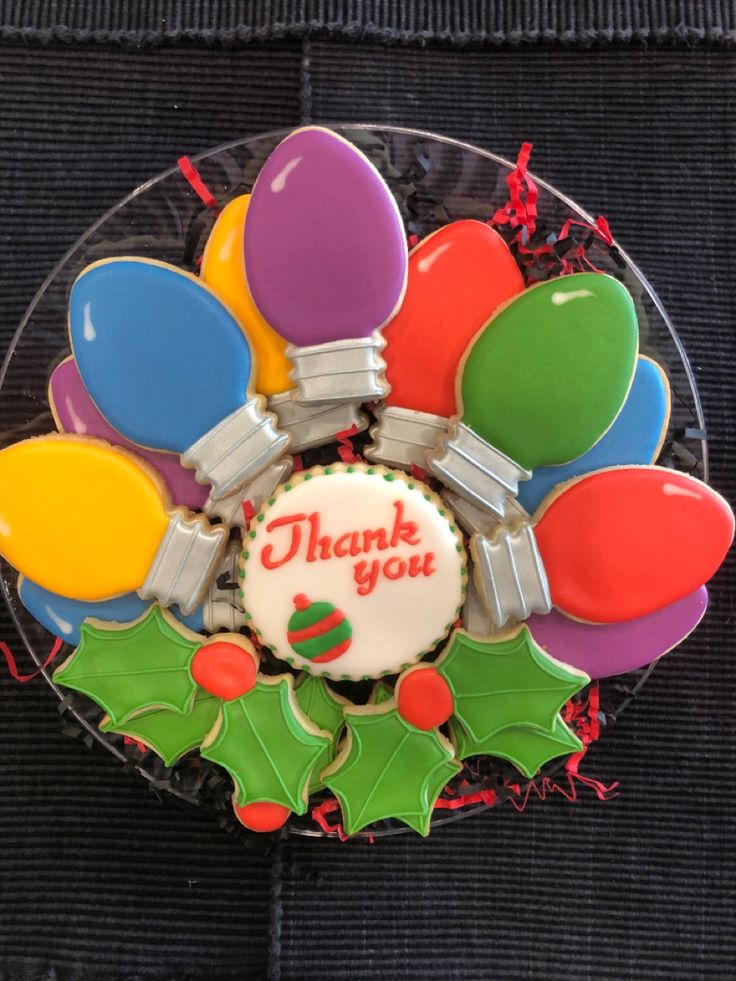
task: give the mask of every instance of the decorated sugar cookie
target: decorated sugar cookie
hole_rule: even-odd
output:
[[[250,199],[248,194],[236,197],[223,208],[207,241],[200,269],[201,278],[233,312],[244,330],[255,356],[256,364],[255,390],[267,398],[268,409],[277,415],[279,428],[290,436],[290,452],[295,453],[331,442],[336,434],[354,428],[357,432],[368,427],[367,418],[354,403],[331,405],[303,405],[293,397],[297,392],[291,379],[292,364],[286,354],[286,342],[265,320],[253,301],[248,284],[244,256],[244,230]]]
[[[692,477],[669,469],[643,466],[606,469],[571,481],[551,493],[534,516],[534,525],[499,526],[489,538],[476,533],[471,541],[476,583],[494,624],[501,626],[511,617],[525,619],[533,613],[549,613],[553,606],[572,618],[595,623],[617,623],[648,615],[684,598],[711,578],[720,565],[734,538],[734,517],[726,501],[706,485]]]
[[[308,404],[358,403],[382,398],[387,393],[380,330],[399,309],[405,291],[408,260],[405,233],[396,203],[378,171],[356,147],[337,134],[323,128],[311,126],[291,132],[271,153],[254,184],[245,227],[245,262],[251,294],[264,319],[290,343],[286,351],[294,366],[292,378],[299,388],[298,400]]]
[[[248,620],[262,641],[278,657],[306,671],[336,678],[377,677],[400,670],[434,648],[451,628],[461,609],[466,577],[464,548],[451,514],[427,486],[399,472],[358,464],[347,466],[337,464],[296,475],[257,516],[246,539],[243,568],[243,602]]]
[[[206,519],[170,507],[166,490],[155,472],[141,460],[98,440],[77,436],[51,435],[19,442],[0,451],[0,552],[13,566],[44,589],[72,599],[97,602],[136,590],[143,600],[159,599],[178,606],[186,616],[201,604],[222,560],[228,537],[225,527],[211,527]]]
[[[436,448],[427,455],[429,469],[451,490],[502,520],[505,516],[507,499],[516,495],[519,481],[528,479],[536,467],[564,464],[587,452],[610,427],[624,403],[632,381],[638,351],[638,324],[633,302],[626,288],[611,276],[595,273],[580,273],[553,279],[529,288],[497,312],[469,346],[457,372],[457,413],[448,438],[441,437]]]
[[[264,412],[260,398],[250,393],[252,362],[248,341],[231,312],[195,277],[165,263],[135,258],[121,258],[95,262],[82,272],[72,288],[69,312],[69,331],[75,358],[86,389],[111,426],[136,444],[180,454],[184,465],[195,468],[199,482],[212,484],[211,497],[215,501],[235,493],[280,459],[287,446],[289,437],[275,429],[273,416]],[[274,484],[283,476],[277,468],[272,479]]]
[[[455,413],[455,381],[457,366],[471,340],[499,306],[521,292],[524,286],[521,272],[506,243],[487,223],[466,220],[449,223],[420,242],[410,254],[407,291],[399,311],[384,330],[386,374],[390,392],[377,411],[377,423],[371,432],[374,442],[365,452],[370,459],[391,465],[425,467],[425,453],[446,430],[448,418]]]

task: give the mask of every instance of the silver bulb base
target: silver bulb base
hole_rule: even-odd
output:
[[[425,469],[427,465],[426,454],[428,450],[433,449],[439,439],[447,433],[448,420],[441,416],[400,407],[388,406],[384,404],[378,407],[376,414],[376,424],[369,430],[373,441],[366,449],[364,454],[372,461],[405,468],[417,467]]]
[[[436,447],[427,454],[427,468],[452,491],[481,510],[489,511],[500,521],[506,519],[507,500],[516,496],[519,481],[529,479],[531,474],[488,443],[461,422],[455,421],[450,424],[448,435],[440,439]]]
[[[243,504],[250,503],[254,512],[259,511],[264,502],[272,497],[274,491],[281,482],[288,479],[293,471],[293,460],[291,456],[285,456],[268,467],[234,495],[216,500],[209,497],[203,509],[209,518],[219,518],[226,526],[243,529],[247,526]]]
[[[479,637],[491,637],[501,632],[503,628],[496,627],[491,620],[487,609],[479,594],[473,575],[473,570],[471,565],[468,579],[466,597],[461,616],[463,628],[469,633]]]
[[[549,613],[552,607],[547,576],[532,527],[526,523],[512,527],[499,526],[490,538],[474,534],[470,546],[474,564],[474,577],[479,595],[487,610],[493,625],[501,628],[511,619],[525,620],[533,613],[544,614]]]
[[[246,624],[245,614],[240,604],[239,596],[240,588],[239,574],[242,545],[237,541],[233,541],[228,544],[226,552],[202,606],[204,628],[210,634],[222,629],[235,633]]]
[[[169,523],[144,583],[138,592],[143,600],[159,600],[162,606],[168,607],[176,604],[184,615],[189,615],[203,602],[209,585],[214,578],[225,551],[229,531],[225,526],[211,527],[205,519],[192,517],[182,510],[171,512]]]
[[[276,428],[274,417],[263,410],[261,397],[250,399],[197,441],[181,455],[184,465],[195,468],[198,482],[212,484],[211,501],[217,501],[233,494],[251,481],[288,450],[289,437]]]
[[[294,365],[291,376],[298,390],[295,400],[306,405],[321,405],[370,402],[380,400],[388,394],[389,389],[385,379],[386,366],[381,354],[385,341],[378,333],[370,337],[341,340],[316,345],[301,347],[289,345],[285,353]]]
[[[294,454],[331,443],[337,434],[353,429],[357,432],[365,430],[368,425],[368,418],[360,409],[358,403],[350,402],[342,404],[304,405],[295,400],[296,390],[271,396],[268,400],[268,409],[276,415],[279,429],[289,435],[291,441],[289,449]]]
[[[481,509],[453,492],[447,491],[441,495],[456,517],[458,523],[466,533],[471,535],[477,533],[487,537],[491,535],[499,524],[499,520],[495,514],[489,510]],[[516,499],[507,499],[505,506],[505,518],[510,524],[519,521],[530,521],[530,516]]]

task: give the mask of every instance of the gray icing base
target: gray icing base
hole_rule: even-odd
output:
[[[138,592],[143,600],[159,600],[163,606],[177,605],[186,616],[203,602],[208,586],[215,576],[225,551],[229,530],[224,526],[212,527],[203,519],[190,517],[182,510],[174,510],[171,515],[168,526],[143,585]]]
[[[388,394],[388,387],[385,380],[385,363],[380,353],[385,345],[383,338],[377,333],[370,337],[342,340],[304,347],[288,346],[286,352],[293,365],[291,376],[298,390],[295,397],[298,402],[308,405],[319,405],[357,403],[380,400]]]
[[[215,501],[210,497],[205,503],[203,510],[210,517],[216,517],[230,527],[245,528],[245,517],[243,506],[244,501],[249,501],[256,513],[265,501],[270,498],[279,483],[288,479],[293,470],[293,460],[291,456],[285,456],[268,467],[235,494]]]
[[[423,469],[427,467],[426,454],[428,450],[433,449],[438,440],[447,433],[448,420],[443,417],[406,408],[384,405],[378,407],[376,414],[376,424],[369,430],[373,441],[365,450],[365,455],[372,461],[402,467],[409,468],[413,465]]]
[[[223,559],[203,604],[203,617],[205,630],[210,633],[223,629],[230,631],[236,631],[246,624],[245,614],[240,604],[239,592],[240,588],[239,574],[242,545],[239,541],[232,541],[228,545]]]
[[[212,502],[230,496],[252,480],[285,452],[289,441],[288,436],[277,429],[274,417],[262,408],[263,403],[260,397],[250,399],[197,441],[181,455],[185,465],[196,469],[198,482],[213,484],[210,496]]]
[[[479,594],[473,577],[472,570],[469,570],[468,584],[465,602],[462,613],[462,625],[467,632],[480,637],[490,637],[502,632],[502,628],[497,627],[492,623],[487,610]]]
[[[529,479],[532,473],[525,470],[504,454],[497,450],[461,422],[452,422],[447,436],[440,439],[435,449],[427,454],[427,468],[451,490],[481,510],[491,511],[500,521],[506,517],[507,499],[516,496],[519,481]]]
[[[478,592],[489,613],[492,623],[498,627],[504,626],[510,618],[524,620],[533,613],[546,614],[552,609],[547,577],[532,527],[526,523],[512,527],[499,526],[490,538],[476,534],[471,540],[471,553],[475,562],[474,577]]]
[[[479,508],[453,492],[447,491],[441,495],[453,512],[459,525],[469,534],[479,533],[487,537],[491,535],[500,522],[493,512]],[[512,523],[518,520],[529,521],[530,517],[516,499],[507,499],[505,510],[506,520]]]
[[[268,400],[268,409],[277,416],[279,429],[290,436],[290,452],[294,454],[333,442],[336,434],[344,432],[354,427],[356,431],[364,431],[368,425],[368,417],[359,409],[359,404],[352,402],[341,404],[305,405],[296,401],[294,396],[298,394],[296,390],[271,396]]]

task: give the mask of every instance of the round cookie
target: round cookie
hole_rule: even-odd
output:
[[[400,472],[360,464],[334,465],[304,472],[285,484],[255,518],[245,545],[242,575],[242,596],[248,622],[276,656],[305,671],[334,678],[374,678],[399,671],[435,647],[450,630],[461,608],[466,586],[466,557],[461,536],[443,502],[424,484]]]

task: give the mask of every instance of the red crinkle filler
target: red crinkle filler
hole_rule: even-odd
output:
[[[130,746],[135,746],[141,753],[145,753],[148,751],[149,747],[141,741],[129,736],[124,736],[123,739],[124,744]]]
[[[410,469],[410,473],[414,478],[423,482],[427,480],[427,471],[416,464],[412,463]]]
[[[342,462],[347,464],[352,463],[358,463],[362,462],[361,456],[356,453],[352,444],[351,437],[357,434],[358,430],[354,423],[350,428],[336,434],[335,439],[338,444],[338,454]]]
[[[57,637],[55,640],[49,653],[44,661],[36,670],[29,674],[21,674],[18,668],[17,663],[8,645],[4,642],[0,642],[0,652],[4,656],[9,673],[15,680],[21,683],[25,683],[33,680],[37,677],[50,665],[61,649],[63,645],[62,639]]]
[[[176,161],[183,175],[192,188],[207,208],[219,213],[220,209],[218,202],[201,177],[196,167],[188,156],[182,156]]]
[[[535,183],[528,173],[528,165],[533,146],[530,142],[524,142],[520,148],[514,170],[509,173],[506,180],[509,191],[509,199],[504,207],[498,210],[491,220],[493,224],[508,224],[520,230],[515,238],[521,242],[528,239],[536,229],[538,191]]]
[[[301,454],[296,454],[292,456],[293,464],[293,472],[300,472],[305,469],[303,460]]]

